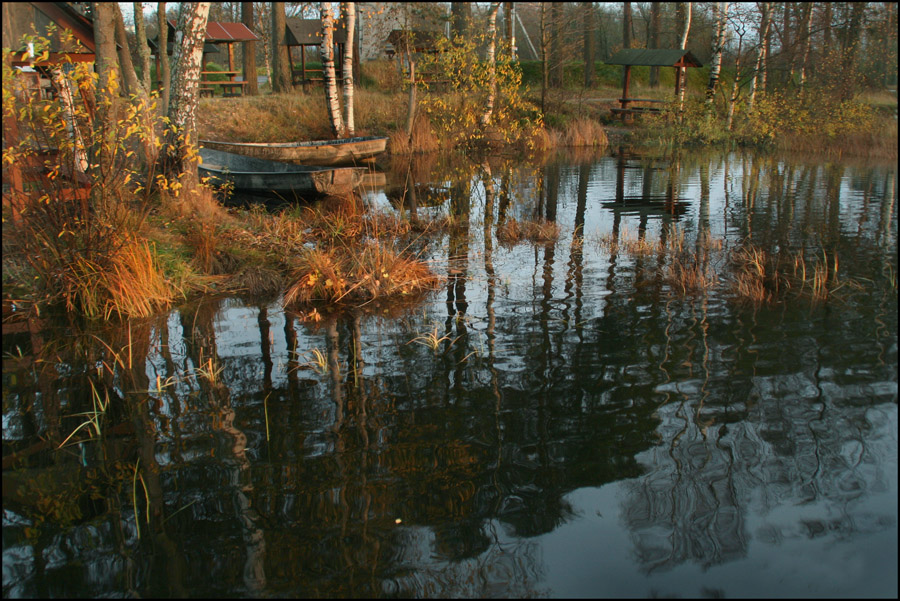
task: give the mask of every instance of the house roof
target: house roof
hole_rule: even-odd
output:
[[[703,67],[702,63],[688,50],[680,49],[622,49],[604,63],[606,64],[635,66]]]
[[[303,19],[296,17],[290,17],[285,20],[286,24],[285,39],[286,45],[291,46],[320,45],[322,38],[322,21],[319,19]],[[335,43],[346,43],[347,39],[347,33],[345,25],[342,20],[335,21],[334,38]]]
[[[53,24],[58,31],[50,38],[48,62],[58,62],[66,57],[75,60],[94,60],[95,46],[92,21],[79,13],[64,2],[5,2],[3,8],[2,45],[17,52],[26,49],[22,42],[22,35],[33,34],[32,25],[39,35],[47,36],[48,27]],[[62,42],[59,33],[64,30],[71,32],[76,42]]]

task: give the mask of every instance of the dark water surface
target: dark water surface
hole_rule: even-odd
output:
[[[274,301],[224,298],[186,306],[157,319],[91,332],[5,335],[3,379],[3,594],[9,597],[119,596],[594,597],[701,596],[897,597],[897,269],[896,166],[804,162],[745,154],[684,154],[643,159],[614,151],[608,156],[527,166],[498,160],[458,170],[418,166],[415,211],[419,217],[453,215],[459,225],[429,242],[414,242],[446,280],[441,289],[399,316],[379,309],[309,323]],[[747,242],[784,257],[839,258],[839,286],[823,302],[792,292],[762,307],[736,297],[728,251]],[[625,242],[682,239],[719,277],[718,284],[685,296],[665,275],[668,254],[627,252]],[[502,246],[496,231],[508,219],[558,222],[557,241]],[[109,395],[99,440],[89,423],[58,453],[42,447],[42,439],[61,443]],[[409,196],[375,189],[366,198],[381,211],[409,210]]]

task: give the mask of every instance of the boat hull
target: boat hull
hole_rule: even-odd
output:
[[[200,177],[209,177],[212,184],[220,185],[230,182],[235,189],[247,193],[259,194],[336,195],[347,194],[359,184],[364,169],[351,167],[340,167],[334,168],[301,166],[244,156],[203,147],[199,150],[202,161],[199,167]]]
[[[200,141],[201,145],[208,148],[254,158],[279,161],[307,165],[351,165],[372,158],[386,149],[388,138],[382,137],[357,137],[347,139],[284,143],[244,143],[204,140]]]

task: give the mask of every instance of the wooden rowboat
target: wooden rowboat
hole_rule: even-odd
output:
[[[210,177],[212,183],[219,185],[230,181],[236,190],[253,194],[264,194],[268,193],[306,195],[331,195],[346,194],[359,184],[361,176],[365,173],[365,169],[352,167],[337,167],[303,166],[249,157],[202,147],[199,152],[202,159],[199,169],[200,177]]]
[[[211,149],[267,160],[274,160],[307,165],[331,165],[354,164],[385,151],[388,137],[355,137],[342,139],[284,143],[246,143],[200,140],[201,145]]]

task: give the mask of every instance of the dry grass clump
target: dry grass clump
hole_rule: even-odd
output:
[[[862,286],[852,280],[844,280],[839,277],[839,260],[836,254],[830,256],[824,250],[821,257],[815,257],[809,264],[803,253],[790,258],[780,259],[755,246],[747,244],[732,252],[730,258],[735,271],[734,290],[738,296],[755,304],[764,304],[778,299],[789,291],[798,296],[806,296],[814,302],[823,302],[843,288],[858,289]]]
[[[108,319],[114,314],[120,317],[146,317],[165,307],[174,299],[176,292],[163,275],[147,242],[129,239],[111,257],[79,257],[64,270],[56,274],[57,279],[55,286],[61,299],[65,304],[66,310],[93,318],[100,317]]]
[[[414,121],[411,136],[407,135],[406,130],[401,127],[390,135],[388,149],[391,155],[402,155],[434,152],[440,148],[440,142],[435,134],[428,118],[423,112],[419,112]]]
[[[291,277],[294,284],[289,287],[284,298],[284,306],[320,301],[349,304],[362,304],[389,297],[411,295],[431,289],[438,283],[438,279],[424,263],[374,242],[368,242],[355,249],[341,247],[309,249],[301,256]]]
[[[560,229],[557,223],[543,220],[524,221],[520,222],[510,216],[497,228],[496,235],[499,243],[505,246],[512,246],[526,240],[535,243],[544,243],[555,242],[558,238]]]
[[[579,118],[571,121],[567,124],[565,128],[558,136],[556,142],[557,146],[577,147],[590,146],[604,146],[608,145],[608,139],[605,130],[601,124],[591,119],[585,118]]]
[[[203,186],[197,186],[196,188],[181,194],[177,198],[173,198],[168,192],[162,191],[160,195],[160,212],[162,216],[174,219],[183,219],[212,224],[222,224],[231,223],[235,221],[228,211],[216,198],[215,191],[211,188]]]
[[[664,276],[666,280],[675,290],[679,290],[683,295],[710,290],[718,283],[718,275],[708,260],[708,256],[704,254],[688,253],[674,256],[664,269]]]

